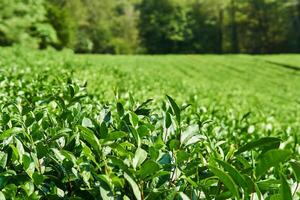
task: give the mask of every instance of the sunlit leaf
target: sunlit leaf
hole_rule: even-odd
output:
[[[240,197],[237,185],[235,183],[232,178],[233,177],[231,177],[226,173],[215,167],[211,166],[209,166],[209,168],[224,184],[230,191],[233,196],[238,199],[240,199]]]
[[[130,185],[132,189],[133,193],[137,200],[142,200],[141,196],[141,192],[136,182],[126,173],[124,173],[124,177],[128,182]]]
[[[141,148],[137,148],[136,153],[135,151],[135,155],[132,161],[132,164],[134,168],[136,168],[140,166],[145,160],[147,157],[147,152]]]
[[[286,150],[276,149],[272,149],[274,150],[270,150],[262,155],[259,160],[257,165],[255,169],[256,175],[259,177],[263,175],[269,168],[277,166],[280,163],[285,161],[290,157],[291,153],[290,151]]]

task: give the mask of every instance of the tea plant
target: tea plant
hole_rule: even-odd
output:
[[[229,113],[221,106],[208,107],[186,104],[180,105],[168,95],[162,102],[153,100],[137,101],[132,94],[115,93],[115,99],[108,103],[101,103],[101,99],[88,93],[86,89],[86,83],[74,80],[72,74],[54,70],[42,70],[34,75],[31,68],[1,69],[0,81],[0,199],[171,199],[282,199],[286,200],[299,198],[300,165],[298,136],[289,131],[282,130],[281,134],[276,133],[270,124],[264,126],[261,122],[254,123],[250,112],[238,116]]]

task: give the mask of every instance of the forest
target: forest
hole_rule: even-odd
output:
[[[43,49],[52,47],[58,50],[66,48],[71,49],[77,53],[140,54],[172,54],[185,53],[189,54],[206,53],[246,53],[253,54],[276,53],[300,53],[300,0],[0,0],[0,46],[8,46],[19,45],[37,49]]]

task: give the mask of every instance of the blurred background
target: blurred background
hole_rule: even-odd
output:
[[[253,54],[276,53],[300,53],[300,0],[0,0],[0,46],[6,46],[19,45],[37,49],[52,47],[59,50],[65,48],[71,49],[77,53],[139,54],[143,53],[156,54],[179,53],[249,53]]]

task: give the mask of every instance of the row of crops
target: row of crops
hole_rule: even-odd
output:
[[[0,199],[149,199],[174,199],[178,200],[195,199],[300,199],[300,160],[298,98],[299,75],[297,71],[266,62],[274,57],[226,56],[84,56],[76,56],[69,52],[28,52],[23,49],[0,49]]]

